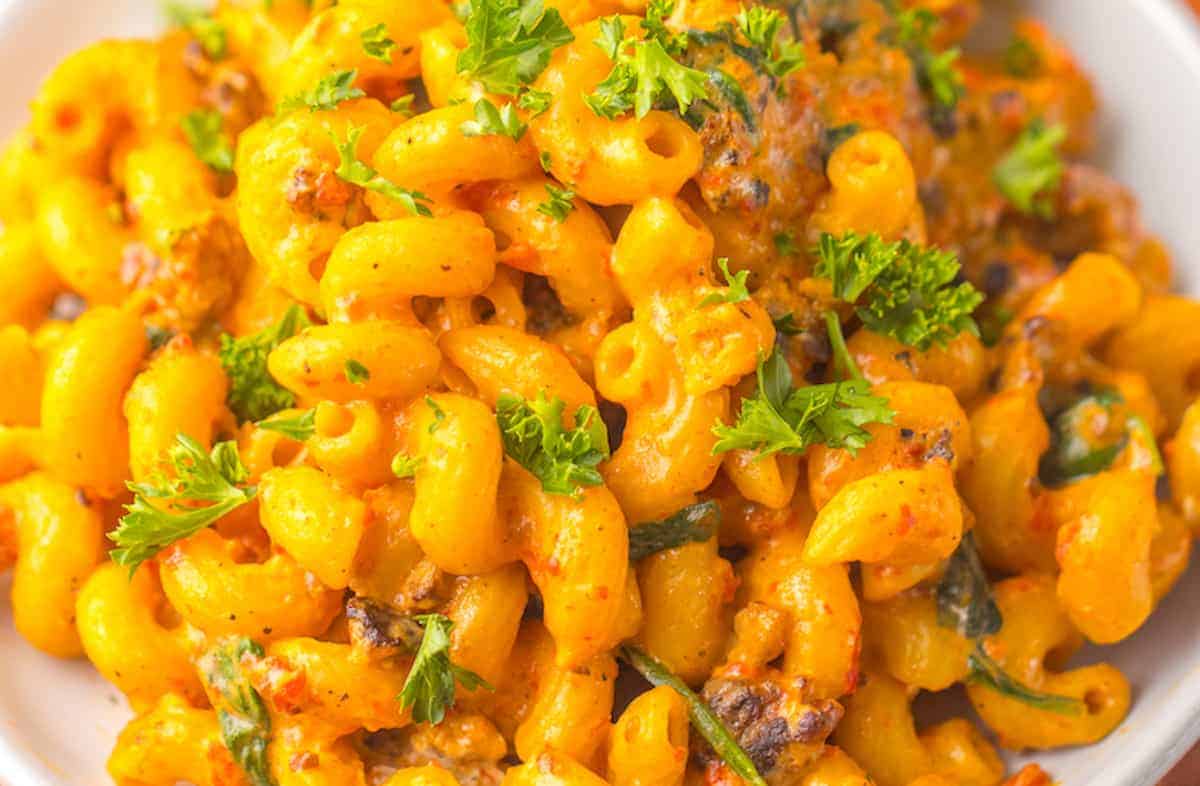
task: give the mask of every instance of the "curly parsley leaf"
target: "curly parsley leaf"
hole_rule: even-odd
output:
[[[629,528],[629,560],[635,562],[658,552],[695,542],[699,543],[708,541],[717,534],[721,520],[721,509],[714,501],[705,501],[685,507],[665,519],[638,524]]]
[[[166,2],[164,6],[164,11],[170,25],[187,30],[198,41],[208,57],[215,61],[225,58],[228,53],[226,28],[213,18],[210,12],[203,8],[183,2]]]
[[[166,458],[170,465],[171,475],[159,470],[145,483],[127,482],[127,486],[135,495],[132,503],[125,506],[126,514],[121,517],[118,527],[107,536],[119,547],[109,552],[113,561],[129,568],[131,576],[139,565],[166,547],[207,527],[228,513],[253,499],[256,493],[256,487],[244,485],[250,475],[238,456],[236,442],[220,442],[207,453],[201,444],[187,435],[178,434],[174,445],[167,450]],[[163,500],[162,504],[152,504],[150,500]],[[203,507],[196,507],[194,503],[210,503]]]
[[[857,310],[858,316],[869,329],[924,351],[935,343],[943,347],[963,330],[978,335],[978,328],[971,315],[984,298],[969,282],[955,283],[960,267],[955,254],[930,247],[917,246],[905,240],[888,244],[874,234],[863,237],[850,232],[839,238],[825,233],[814,252],[818,258],[813,274],[833,282],[835,297],[856,305],[865,296],[865,302]]]
[[[232,172],[234,167],[234,149],[222,131],[223,119],[220,113],[214,110],[196,110],[185,116],[181,121],[181,127],[186,138],[199,160],[217,172],[222,173]]]
[[[821,444],[855,453],[870,441],[871,435],[863,426],[872,423],[891,423],[894,415],[886,399],[872,395],[868,383],[861,379],[797,388],[792,388],[792,374],[782,353],[777,347],[757,369],[758,387],[753,396],[743,400],[736,422],[731,426],[718,422],[712,431],[719,439],[713,449],[714,454],[735,450],[753,450],[764,456],[776,453],[801,454],[814,444]]]
[[[573,41],[574,36],[557,10],[544,8],[543,0],[471,0],[465,24],[468,46],[460,53],[457,63],[457,71],[480,82],[488,92],[515,96],[522,87],[534,81],[546,67],[554,50]]]
[[[683,65],[673,58],[663,41],[653,35],[640,40],[636,37],[625,37],[624,23],[618,16],[601,19],[601,35],[595,42],[615,62],[608,76],[584,100],[596,115],[612,120],[633,109],[637,117],[643,117],[656,107],[677,109],[681,115],[686,113],[693,103],[707,98],[708,76],[702,71]]]
[[[453,663],[449,658],[450,634],[453,624],[449,618],[440,614],[427,614],[414,617],[424,629],[424,634],[399,697],[402,708],[411,708],[413,722],[438,724],[444,719],[446,711],[455,704],[456,683],[469,690],[480,688],[493,689],[482,677]]]
[[[710,707],[663,664],[648,654],[632,646],[623,646],[620,651],[621,657],[638,671],[647,681],[656,686],[666,685],[678,693],[687,703],[691,724],[709,744],[720,759],[724,761],[733,773],[752,786],[766,786],[766,782],[757,770],[750,756],[743,750],[734,736]]]
[[[1010,675],[994,660],[988,655],[981,644],[977,643],[975,648],[968,658],[969,671],[967,679],[968,683],[981,685],[1034,708],[1065,715],[1081,715],[1087,710],[1084,702],[1076,698],[1037,691],[1023,684]]]
[[[216,694],[214,704],[218,717],[222,740],[235,762],[246,774],[252,786],[275,786],[275,781],[271,775],[268,754],[271,737],[271,719],[261,696],[244,673],[243,665],[246,661],[266,656],[262,647],[249,638],[239,637],[225,640],[205,652],[198,661],[198,667],[204,679]]]
[[[786,17],[779,11],[761,6],[753,6],[747,9],[744,5],[735,19],[737,28],[757,54],[757,61],[765,72],[774,78],[778,79],[804,67],[805,63],[804,43],[793,40],[780,44],[777,40]]]
[[[555,219],[559,223],[565,222],[570,213],[575,209],[574,201],[576,194],[572,189],[560,189],[548,183],[545,188],[549,198],[538,205],[537,212]]]
[[[498,108],[489,99],[479,99],[474,106],[474,119],[463,122],[460,126],[460,132],[468,137],[493,135],[506,136],[517,142],[526,134],[527,126],[518,115],[515,106],[510,103]]]
[[[1040,73],[1043,67],[1042,56],[1033,43],[1023,36],[1017,35],[1011,39],[1004,52],[1003,61],[1005,72],[1012,77],[1019,79],[1025,79],[1033,77]]]
[[[416,471],[422,463],[422,459],[418,457],[413,457],[401,452],[394,456],[390,466],[393,475],[398,478],[410,478],[415,476]]]
[[[727,291],[710,294],[700,301],[700,307],[724,303],[736,304],[751,299],[746,283],[749,273],[747,269],[732,275],[728,266],[730,261],[726,258],[717,259],[717,264],[727,284]]]
[[[351,127],[344,143],[333,138],[341,161],[334,173],[344,181],[395,200],[405,207],[411,214],[428,217],[432,215],[431,209],[424,203],[429,201],[429,197],[418,191],[405,189],[393,183],[381,175],[373,168],[357,158],[357,146],[364,131],[363,127]]]
[[[937,614],[938,625],[954,629],[967,638],[977,638],[996,634],[1002,626],[1001,613],[992,593],[990,584],[977,551],[973,532],[967,532],[947,562],[945,571],[936,588]]]
[[[530,112],[531,116],[535,118],[549,110],[554,95],[546,91],[541,91],[530,88],[525,88],[521,93],[518,99],[518,107]]]
[[[393,101],[390,105],[390,111],[405,118],[410,118],[415,116],[414,104],[416,95],[408,94]]]
[[[369,380],[371,375],[369,369],[359,361],[352,358],[346,360],[344,366],[344,373],[347,380],[352,384],[362,386]]]
[[[258,428],[279,433],[295,441],[303,442],[315,435],[315,409],[310,409],[291,417],[276,417],[261,421],[256,424]]]
[[[227,403],[239,422],[258,421],[294,405],[294,395],[277,383],[268,371],[267,359],[271,351],[284,341],[311,324],[301,306],[291,305],[278,324],[251,336],[238,338],[223,333],[220,338],[219,358],[229,382]]]
[[[660,43],[665,51],[673,57],[682,56],[687,50],[689,37],[687,31],[672,32],[666,25],[666,21],[675,11],[675,0],[651,0],[647,5],[644,17],[640,24],[647,37]]]
[[[284,112],[307,108],[312,112],[333,110],[342,102],[365,97],[365,91],[353,86],[358,74],[356,70],[342,70],[323,76],[313,88],[285,98],[279,105],[279,111]]]
[[[1019,136],[1012,147],[994,168],[992,174],[993,182],[1004,197],[1022,213],[1049,220],[1054,217],[1053,193],[1059,188],[1064,170],[1064,165],[1058,149],[1067,136],[1067,129],[1061,125],[1047,127],[1040,118],[1030,123]]]
[[[962,79],[954,65],[961,53],[957,48],[936,52],[932,44],[933,31],[940,21],[934,13],[925,8],[909,8],[895,13],[894,39],[897,44],[904,49],[913,65],[916,80],[930,106],[930,119],[935,129],[943,133],[953,131],[953,114],[964,91]]]
[[[577,409],[574,416],[575,427],[569,430],[563,427],[565,402],[558,398],[549,400],[543,390],[534,401],[507,394],[502,395],[497,402],[497,415],[506,454],[540,480],[546,493],[578,497],[582,494],[582,487],[602,485],[603,479],[595,467],[610,456],[607,429],[595,407],[584,405]]]
[[[388,64],[392,64],[391,51],[397,45],[395,41],[389,37],[386,24],[380,23],[361,31],[361,39],[364,52],[370,57]]]

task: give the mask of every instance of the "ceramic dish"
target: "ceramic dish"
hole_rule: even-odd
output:
[[[1200,32],[1182,0],[1044,0],[1019,3],[989,2],[1001,14],[1025,9],[1044,19],[1066,41],[1091,73],[1104,101],[1099,155],[1103,164],[1140,197],[1147,225],[1167,240],[1176,256],[1181,288],[1200,296],[1200,222],[1196,215],[1196,185],[1200,180]],[[1194,602],[1200,595],[1200,569],[1194,567],[1136,637],[1102,653],[1128,676],[1135,688],[1135,703],[1125,723],[1100,745],[1036,756],[1062,786],[1151,786],[1200,735],[1200,610]],[[0,605],[0,651],[5,655],[0,677],[0,784],[7,786],[94,786],[108,782],[103,767],[115,734],[129,714],[121,697],[82,661],[60,662],[43,656],[21,641],[12,629],[7,602]],[[152,0],[0,0],[0,118],[0,133],[6,135],[24,121],[24,107],[42,77],[61,56],[97,38],[151,33],[158,26],[158,4]]]

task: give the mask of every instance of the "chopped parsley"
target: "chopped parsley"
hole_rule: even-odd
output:
[[[284,112],[307,108],[312,112],[333,110],[342,102],[365,97],[365,91],[353,86],[358,74],[356,70],[342,70],[323,76],[313,88],[285,98],[279,105],[279,110]]]
[[[961,52],[955,48],[936,53],[932,45],[932,34],[940,20],[933,12],[923,8],[911,8],[895,13],[895,39],[897,44],[904,49],[913,65],[917,82],[930,106],[930,120],[935,130],[943,134],[952,133],[954,112],[964,91],[962,80],[954,66]]]
[[[717,264],[727,284],[726,291],[713,293],[708,295],[700,301],[700,307],[724,303],[735,304],[751,299],[746,283],[749,273],[747,269],[732,275],[728,266],[730,261],[726,258],[717,259]]]
[[[871,440],[871,434],[863,426],[872,423],[891,423],[895,413],[888,406],[887,400],[870,394],[870,384],[861,379],[797,388],[792,388],[792,374],[783,353],[776,347],[770,356],[759,364],[757,371],[758,387],[753,396],[743,400],[736,422],[731,426],[718,422],[712,431],[719,439],[713,449],[714,454],[735,450],[753,450],[765,457],[774,453],[801,454],[815,443],[845,449],[854,454]]]
[[[681,64],[672,56],[672,51],[678,51],[679,38],[656,36],[653,24],[643,20],[643,29],[649,36],[639,40],[637,36],[626,37],[624,23],[619,15],[600,19],[601,34],[595,43],[615,62],[608,76],[584,100],[596,115],[612,120],[633,110],[638,118],[644,117],[654,108],[676,108],[681,115],[686,113],[693,103],[707,98],[708,77],[704,72]]]
[[[551,184],[546,184],[545,189],[549,198],[538,205],[537,212],[555,219],[559,223],[565,222],[570,213],[575,209],[574,201],[576,194],[573,190],[565,188],[561,189]]]
[[[794,40],[779,43],[779,34],[785,19],[784,15],[777,10],[759,6],[743,7],[735,19],[738,31],[742,34],[756,53],[756,59],[762,70],[777,80],[805,66],[804,43]]]
[[[252,786],[275,786],[276,782],[271,774],[268,753],[271,737],[271,719],[261,696],[244,673],[242,666],[244,660],[264,657],[265,653],[260,645],[248,638],[239,637],[226,640],[205,652],[199,660],[198,666],[205,680],[216,694],[214,705],[217,712],[222,741],[236,763],[245,773]]]
[[[445,412],[430,395],[425,395],[424,401],[429,409],[431,410],[434,416],[434,420],[430,424],[428,428],[428,433],[433,435],[446,419]]]
[[[451,643],[450,634],[453,624],[449,618],[441,614],[424,614],[414,618],[424,629],[424,634],[398,699],[402,707],[411,710],[413,722],[437,724],[443,720],[447,710],[455,704],[456,685],[460,684],[469,691],[482,687],[491,690],[491,686],[481,676],[450,661],[449,651]]]
[[[636,562],[658,552],[696,542],[706,542],[717,534],[721,520],[721,509],[714,501],[705,501],[685,507],[665,519],[638,524],[629,528],[629,558],[631,562]]]
[[[777,252],[781,256],[794,256],[798,255],[800,250],[795,240],[794,233],[790,231],[786,231],[775,234],[773,238],[773,242]]]
[[[1008,75],[1018,79],[1026,79],[1037,75],[1041,70],[1043,65],[1041,55],[1031,42],[1027,38],[1018,35],[1012,38],[1005,50],[1003,58],[1004,69]]]
[[[1058,149],[1067,136],[1067,130],[1063,125],[1048,126],[1040,119],[1036,119],[1026,127],[1006,154],[993,169],[992,180],[1001,193],[1019,212],[1049,220],[1054,217],[1053,195],[1059,187],[1065,169]]]
[[[532,117],[536,117],[544,113],[549,109],[553,99],[553,95],[546,91],[542,91],[526,88],[521,93],[518,99],[518,104],[519,108],[529,111]]]
[[[522,87],[533,82],[547,66],[552,52],[574,40],[574,36],[557,10],[544,8],[543,0],[471,0],[464,25],[468,43],[457,59],[457,71],[480,82],[488,92],[516,96]]]
[[[510,102],[499,108],[486,98],[477,101],[474,106],[474,119],[463,122],[460,126],[460,132],[467,137],[493,135],[506,136],[518,142],[525,134],[527,127],[516,112],[516,107]]]
[[[395,113],[407,118],[412,118],[415,114],[414,105],[415,95],[408,94],[393,101],[390,105],[390,110]]]
[[[388,36],[386,24],[380,23],[361,31],[361,39],[364,52],[370,57],[388,64],[392,64],[391,50],[397,46],[396,42]]]
[[[390,467],[393,474],[398,478],[410,478],[415,476],[416,471],[422,463],[422,459],[418,457],[413,457],[401,452],[393,457]]]
[[[340,164],[334,173],[344,181],[390,198],[398,202],[414,215],[429,217],[433,214],[430,208],[424,203],[429,201],[429,197],[420,192],[402,188],[379,174],[376,170],[357,158],[357,146],[364,131],[363,127],[350,127],[345,142],[339,142],[334,136],[334,142],[340,157]]]
[[[497,404],[497,418],[506,454],[540,480],[544,492],[579,498],[584,486],[599,486],[604,481],[595,467],[610,456],[607,429],[595,407],[582,404],[574,414],[575,427],[568,431],[562,425],[566,402],[559,398],[549,399],[543,391],[532,401],[508,394],[502,395]]]
[[[185,116],[181,121],[181,127],[186,138],[199,160],[217,172],[222,173],[232,172],[234,167],[234,149],[222,131],[223,119],[220,113],[214,110],[196,110]]]
[[[249,475],[238,454],[236,442],[219,442],[209,453],[194,439],[184,434],[177,434],[175,443],[165,453],[173,474],[157,471],[144,483],[127,482],[127,486],[134,494],[134,501],[124,506],[126,511],[117,528],[107,536],[119,547],[109,553],[113,561],[130,569],[130,575],[143,563],[174,542],[195,534],[255,497],[257,488],[246,485]],[[160,505],[151,504],[151,499],[165,501]],[[193,503],[210,503],[203,507],[196,507]]]
[[[197,40],[208,57],[214,61],[224,59],[228,53],[226,28],[213,18],[208,10],[183,2],[171,1],[164,4],[164,11],[170,24],[186,30]]]
[[[247,421],[258,421],[294,405],[295,396],[277,383],[268,371],[267,359],[271,351],[284,341],[310,325],[309,320],[300,306],[292,305],[277,324],[251,336],[237,338],[223,333],[220,338],[219,359],[229,382],[227,404],[240,423]]]
[[[955,254],[930,247],[921,247],[907,241],[885,242],[876,234],[861,236],[851,232],[838,238],[825,232],[814,252],[818,258],[813,275],[831,280],[835,297],[846,302],[857,304],[865,296],[865,302],[857,308],[857,315],[869,329],[923,351],[935,343],[943,347],[963,330],[978,335],[978,328],[971,315],[984,299],[968,282],[955,284],[960,267]]]
[[[258,428],[279,433],[298,442],[303,442],[315,435],[315,409],[310,409],[291,417],[276,417],[261,421],[256,424]]]
[[[347,380],[352,384],[361,386],[365,384],[371,377],[369,369],[360,362],[352,358],[346,360],[344,366],[344,373]]]
[[[1119,392],[1112,388],[1101,388],[1079,398],[1072,404],[1050,416],[1051,432],[1051,446],[1039,461],[1039,479],[1046,487],[1057,488],[1109,469],[1132,440],[1140,443],[1149,455],[1149,469],[1156,475],[1162,472],[1162,461],[1153,432],[1141,416],[1130,414],[1122,416],[1118,410],[1125,402]]]

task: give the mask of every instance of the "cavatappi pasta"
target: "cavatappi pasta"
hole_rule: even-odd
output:
[[[731,0],[224,0],[211,10],[175,8],[172,30],[156,41],[104,41],[69,56],[48,76],[0,167],[0,562],[11,571],[14,624],[31,645],[56,658],[85,657],[126,696],[134,717],[116,739],[108,770],[118,786],[736,786],[1034,786],[1051,782],[1035,765],[1008,779],[999,751],[1091,744],[1117,729],[1131,705],[1131,684],[1114,666],[1070,662],[1083,641],[1111,645],[1136,633],[1186,567],[1200,513],[1200,305],[1170,293],[1171,261],[1123,188],[1087,163],[1096,99],[1070,53],[1034,19],[1017,22],[1006,50],[964,54],[957,49],[982,12],[978,0],[820,0],[744,5]],[[981,721],[916,719],[913,699],[959,686]]]

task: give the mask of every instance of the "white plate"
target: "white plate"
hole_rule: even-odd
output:
[[[1149,225],[1164,237],[1176,254],[1182,286],[1200,295],[1200,217],[1196,210],[1200,177],[1200,31],[1179,0],[1030,0],[1018,3],[1047,21],[1054,31],[1065,38],[1090,71],[1105,101],[1100,160],[1139,195]],[[1104,658],[1120,667],[1135,685],[1135,703],[1127,722],[1100,745],[1036,756],[1063,786],[1150,786],[1200,735],[1200,580],[1200,569],[1193,569],[1135,638],[1119,646],[1087,654],[1088,659]],[[81,662],[63,663],[34,652],[13,633],[6,602],[0,612],[0,782],[8,786],[98,786],[108,782],[102,768],[114,738],[128,714],[116,691]],[[158,22],[158,2],[149,0],[0,0],[0,90],[0,130],[7,134],[25,120],[24,105],[56,59],[90,41],[105,37],[152,33]]]

